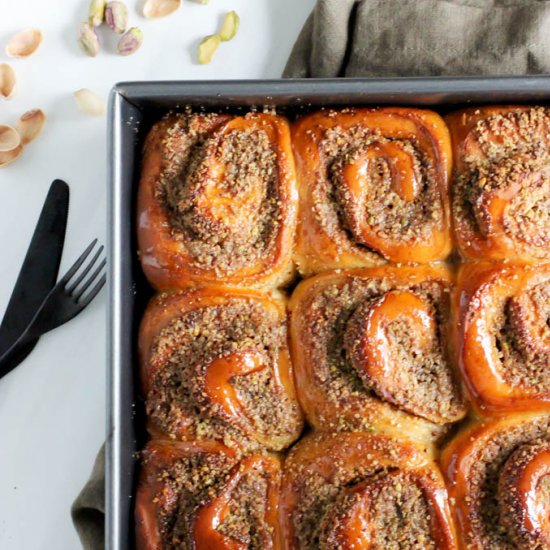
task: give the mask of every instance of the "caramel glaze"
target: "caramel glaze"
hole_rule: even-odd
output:
[[[348,109],[341,111],[328,110],[315,113],[298,120],[293,129],[293,146],[298,170],[300,205],[296,258],[299,270],[305,276],[329,269],[373,266],[388,261],[396,262],[423,263],[444,259],[451,250],[448,188],[450,173],[451,151],[449,135],[443,120],[436,113],[416,109],[396,108]]]

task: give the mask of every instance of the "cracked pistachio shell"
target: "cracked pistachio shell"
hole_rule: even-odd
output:
[[[175,12],[179,8],[181,4],[181,0],[146,0],[143,9],[143,14],[145,18],[152,19],[159,18],[167,16]]]
[[[198,50],[198,59],[200,64],[209,64],[213,57],[221,42],[219,35],[212,35],[204,38],[199,45]]]
[[[81,23],[79,27],[78,42],[83,51],[88,55],[92,57],[98,56],[100,46],[98,36],[96,33],[94,28],[88,23]]]
[[[7,152],[12,151],[21,145],[21,138],[17,130],[11,126],[7,125],[0,124],[0,152],[3,153]]]
[[[14,95],[16,87],[16,79],[15,72],[9,64],[5,63],[0,63],[0,96],[6,99],[10,99]]]
[[[220,30],[219,35],[222,41],[228,41],[232,39],[236,34],[239,28],[240,23],[240,19],[238,15],[235,11],[231,11],[226,14]]]
[[[88,17],[88,21],[91,26],[99,26],[104,22],[105,14],[106,0],[91,0],[89,7]]]
[[[107,2],[105,9],[105,22],[114,32],[121,34],[126,31],[128,20],[128,10],[125,4],[120,1]]]
[[[14,149],[10,151],[4,152],[0,152],[0,168],[6,166],[17,159],[23,151],[23,147],[24,146],[20,145]]]
[[[132,27],[123,35],[119,41],[118,46],[118,51],[120,55],[130,55],[136,52],[140,47],[143,41],[143,32],[137,27]]]
[[[80,89],[73,93],[78,107],[83,112],[95,116],[99,116],[104,114],[106,109],[105,101],[95,93],[88,89]]]
[[[8,41],[6,48],[6,55],[15,58],[24,58],[33,54],[38,48],[42,42],[42,34],[40,30],[35,28],[28,28],[12,36]]]
[[[17,125],[17,130],[20,136],[22,145],[25,145],[34,140],[41,132],[46,121],[46,117],[43,111],[39,109],[33,109],[24,113],[20,118]]]

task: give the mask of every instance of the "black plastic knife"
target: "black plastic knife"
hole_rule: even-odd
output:
[[[16,341],[26,328],[45,298],[56,283],[64,244],[68,213],[69,201],[69,187],[63,180],[54,180],[50,187],[30,244],[2,321],[0,325],[0,357]],[[21,361],[32,351],[38,340],[37,339],[23,346],[19,353],[17,364]],[[0,377],[8,373],[2,372]]]

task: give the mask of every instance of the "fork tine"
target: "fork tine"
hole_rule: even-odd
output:
[[[101,278],[85,297],[78,305],[83,309],[92,301],[106,283],[106,273]]]
[[[71,286],[66,289],[71,295],[77,287],[82,281],[92,268],[96,262],[103,250],[105,246],[101,245],[93,257],[85,268],[80,274],[76,280]]]
[[[88,256],[93,248],[97,242],[97,238],[96,237],[80,256],[71,267],[59,282],[65,284],[69,281]]]
[[[84,293],[94,281],[106,265],[106,259],[104,259],[84,284],[79,290],[75,297],[74,297],[77,302],[80,299]]]

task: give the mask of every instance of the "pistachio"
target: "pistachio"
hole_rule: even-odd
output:
[[[20,58],[24,58],[33,54],[39,47],[42,41],[42,35],[41,31],[35,28],[28,28],[16,34],[10,38],[6,46],[6,53],[9,57]]]
[[[84,52],[91,57],[95,57],[99,53],[99,49],[100,45],[98,36],[93,27],[88,23],[81,23],[79,27],[78,43]]]
[[[81,89],[74,92],[74,96],[79,109],[86,114],[97,116],[104,114],[106,109],[104,100],[89,89]]]
[[[10,126],[6,125],[0,124],[0,152],[3,153],[7,152],[12,151],[21,145],[21,138],[19,134],[16,129]]]
[[[106,4],[105,11],[105,22],[114,32],[121,34],[126,31],[128,19],[128,11],[126,5],[120,1],[111,1]]]
[[[200,64],[209,64],[221,42],[220,35],[212,35],[204,38],[199,45],[198,50],[198,59]]]
[[[24,113],[20,118],[17,125],[17,130],[20,136],[22,145],[25,145],[34,140],[41,132],[46,121],[46,117],[43,111],[39,109],[33,109]]]
[[[105,14],[106,0],[91,0],[89,7],[89,11],[88,20],[89,24],[94,27],[99,26],[104,22]]]
[[[235,11],[229,11],[226,15],[222,24],[219,34],[221,41],[228,41],[232,39],[236,34],[239,28],[240,21],[239,17]]]
[[[6,166],[15,160],[19,157],[23,150],[23,146],[21,145],[10,151],[4,152],[0,152],[0,168]]]
[[[119,41],[118,46],[118,50],[119,54],[124,55],[130,55],[136,52],[140,47],[143,41],[143,34],[141,30],[137,27],[132,27],[123,35]]]
[[[151,19],[164,17],[169,15],[176,11],[181,5],[181,0],[146,0],[143,9],[143,13],[144,17]]]
[[[13,69],[9,64],[5,63],[0,63],[0,96],[6,99],[10,99],[14,95],[16,86],[16,78],[15,73]]]

